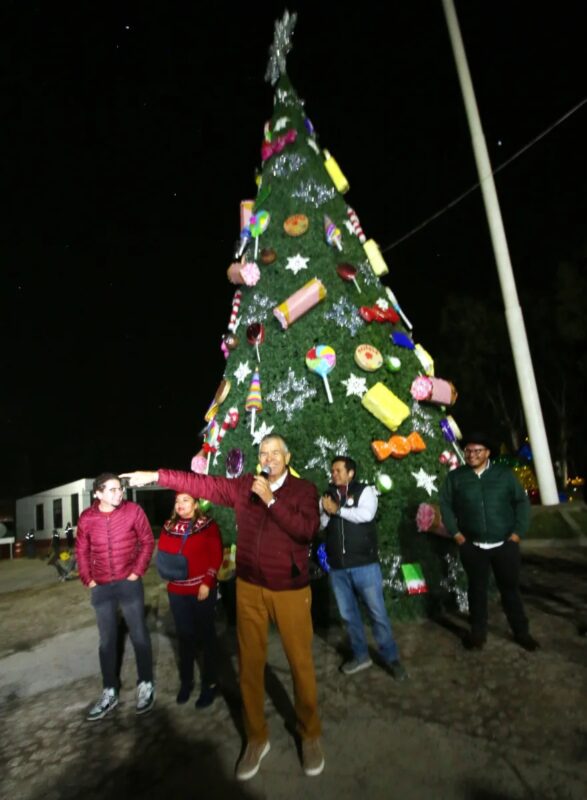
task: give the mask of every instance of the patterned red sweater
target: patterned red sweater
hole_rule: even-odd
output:
[[[188,578],[184,581],[170,581],[166,587],[170,593],[189,595],[197,595],[200,585],[204,583],[212,589],[216,586],[216,575],[223,558],[223,547],[219,527],[215,521],[207,517],[201,517],[194,524],[192,531],[187,538],[181,552],[188,559]],[[189,526],[189,520],[179,520],[172,524],[168,521],[164,526],[158,541],[158,547],[161,551],[175,554],[179,552],[183,536]]]

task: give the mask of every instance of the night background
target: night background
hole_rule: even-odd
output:
[[[466,374],[458,349],[492,337],[484,324],[459,325],[459,308],[471,308],[470,298],[500,316],[503,306],[481,193],[476,188],[456,205],[450,205],[478,181],[463,101],[441,1],[400,4],[364,2],[348,8],[306,2],[217,7],[138,3],[95,4],[4,3],[1,9],[4,209],[1,222],[2,357],[0,498],[10,499],[102,472],[166,466],[187,469],[199,447],[204,416],[226,365],[220,347],[235,289],[225,278],[239,234],[239,200],[255,196],[264,121],[272,114],[272,88],[263,80],[275,21],[286,8],[299,14],[287,71],[321,138],[350,181],[349,203],[356,209],[366,233],[378,243],[391,270],[386,280],[414,325],[414,337],[434,356],[437,374],[454,381],[460,393],[453,414],[462,427],[478,420],[499,433],[504,423],[463,387],[478,383],[482,396],[493,392],[491,373]],[[528,334],[536,370],[550,347],[546,384],[539,383],[551,449],[556,430],[542,386],[568,380],[570,473],[585,474],[583,406],[585,334],[577,307],[556,314],[577,323],[571,332],[554,327],[559,264],[572,264],[571,294],[576,303],[585,299],[586,211],[585,104],[498,172],[495,180],[522,308],[545,343]],[[579,24],[581,3],[565,1],[542,13],[528,3],[455,3],[492,166],[497,169],[585,100],[584,28]],[[502,376],[512,373],[511,356],[498,351],[493,363]]]

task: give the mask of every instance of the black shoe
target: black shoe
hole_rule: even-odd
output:
[[[538,642],[528,633],[524,633],[526,634],[514,635],[514,641],[524,649],[530,652],[536,651],[540,646]]]
[[[463,638],[463,645],[466,649],[471,650],[482,650],[486,642],[486,635],[473,632],[468,632]]]
[[[188,701],[190,697],[194,687],[194,683],[192,682],[188,684],[182,683],[178,692],[176,699],[177,704],[184,704]]]
[[[403,666],[398,659],[394,661],[388,663],[387,668],[390,673],[395,680],[399,682],[402,682],[408,679],[408,674]]]
[[[200,694],[198,698],[195,703],[195,707],[198,709],[202,709],[210,706],[213,702],[216,696],[217,689],[216,684],[212,686],[203,686]]]

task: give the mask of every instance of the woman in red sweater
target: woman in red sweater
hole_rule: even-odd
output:
[[[219,528],[215,521],[201,513],[196,499],[187,493],[179,492],[176,496],[173,514],[163,527],[158,542],[159,550],[170,553],[179,553],[186,530],[188,534],[181,551],[188,561],[188,579],[180,581],[170,581],[167,587],[170,606],[174,618],[178,639],[180,687],[177,696],[177,703],[182,704],[188,701],[194,686],[194,665],[197,649],[202,646],[201,692],[195,704],[196,708],[205,708],[212,703],[216,695],[217,673],[216,634],[215,628],[216,576],[223,557],[223,547]]]

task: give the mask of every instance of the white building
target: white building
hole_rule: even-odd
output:
[[[36,540],[51,539],[54,529],[64,535],[65,526],[70,523],[75,527],[82,511],[92,504],[92,478],[83,478],[76,481],[25,497],[16,500],[16,540],[23,541],[27,531],[34,528]],[[174,492],[156,486],[127,490],[128,498],[140,504],[144,509],[155,532],[158,533],[163,522],[169,517],[173,504]]]

